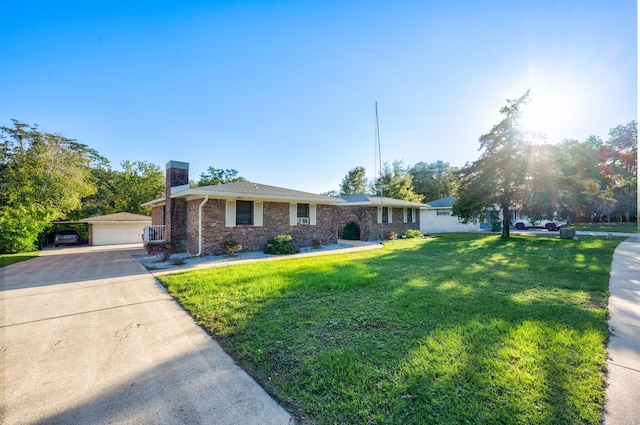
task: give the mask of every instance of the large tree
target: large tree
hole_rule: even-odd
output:
[[[412,177],[412,181],[415,192],[423,197],[423,202],[431,201],[446,197],[451,196],[455,193],[457,186],[457,175],[456,177],[457,168],[449,166],[449,163],[438,160],[437,162],[431,163],[420,162],[413,166],[409,171]]]
[[[365,176],[365,168],[361,166],[357,166],[349,171],[347,175],[343,179],[340,186],[340,194],[342,195],[361,194],[366,193],[367,185],[367,180]]]
[[[396,160],[391,166],[388,162],[384,163],[379,177],[374,180],[370,187],[371,193],[377,196],[383,196],[391,198],[415,202],[422,202],[422,197],[414,192],[411,175],[404,165],[402,161]]]
[[[601,206],[609,202],[610,197],[605,196],[605,182],[598,167],[598,159],[601,154],[599,148],[593,142],[593,137],[583,143],[570,139],[564,141],[556,147],[553,161],[548,165],[549,169],[558,169],[559,178],[557,183],[558,203],[558,209],[560,216],[570,223],[577,217],[586,215],[591,217],[599,210]]]
[[[200,174],[200,178],[196,185],[199,186],[206,186],[224,184],[240,181],[246,181],[246,179],[238,175],[238,171],[234,169],[217,169],[211,166],[207,170],[207,172]]]
[[[13,127],[0,127],[0,252],[13,252],[33,250],[39,234],[47,228],[52,220],[65,218],[67,214],[80,206],[82,198],[94,192],[95,188],[90,179],[91,166],[104,162],[104,158],[85,145],[61,135],[40,131],[37,125],[29,125],[13,120]]]
[[[121,164],[123,170],[115,174],[114,184],[116,191],[114,205],[117,211],[123,211],[140,214],[147,214],[150,212],[148,207],[142,207],[141,204],[158,197],[163,193],[164,187],[164,176],[162,170],[158,165],[144,161],[123,161]]]
[[[459,182],[458,195],[452,209],[452,213],[465,221],[484,217],[498,205],[503,217],[502,232],[502,237],[509,238],[510,212],[511,206],[521,203],[524,197],[524,188],[527,174],[526,169],[531,144],[527,133],[523,131],[519,125],[519,120],[521,116],[521,107],[528,102],[528,92],[519,98],[507,100],[507,105],[500,109],[503,118],[498,124],[494,125],[490,132],[481,136],[479,140],[482,153],[479,159],[461,169],[459,173]]]
[[[164,190],[164,177],[161,169],[158,165],[144,161],[132,161],[126,160],[121,163],[122,171],[114,170],[106,165],[92,168],[90,177],[96,188],[96,192],[82,200],[82,207],[73,213],[70,218],[77,219],[120,212],[127,212],[146,215],[150,214],[150,208],[141,206],[142,203],[160,197]]]
[[[625,125],[620,125],[610,130],[609,137],[603,146],[604,153],[601,169],[607,182],[607,187],[610,197],[614,199],[614,211],[620,218],[625,217],[628,222],[631,217],[637,216],[637,180],[638,176],[637,169],[638,150],[637,145],[637,122],[633,121]]]

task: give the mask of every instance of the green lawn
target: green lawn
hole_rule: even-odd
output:
[[[621,241],[590,238],[571,240],[518,236],[505,240],[493,235],[446,235],[430,239],[394,241],[375,251],[256,263],[159,277],[180,302],[268,392],[296,416],[298,423],[347,424],[601,424],[602,416],[607,329],[607,292],[612,252]]]
[[[638,233],[638,223],[615,223],[575,223],[568,226],[575,229],[579,231],[607,232],[630,233]]]
[[[2,267],[19,262],[31,259],[38,256],[40,252],[38,251],[33,251],[33,252],[13,254],[0,254],[0,267]]]

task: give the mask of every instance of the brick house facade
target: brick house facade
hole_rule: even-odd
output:
[[[152,225],[165,225],[165,240],[170,242],[175,252],[187,252],[199,255],[216,255],[224,253],[220,243],[230,238],[244,246],[242,251],[261,251],[272,236],[284,234],[292,236],[293,242],[300,247],[311,246],[317,241],[335,244],[345,225],[352,220],[359,224],[361,231],[361,240],[379,240],[388,238],[388,233],[393,231],[399,236],[409,229],[420,230],[419,212],[422,204],[364,195],[352,195],[341,197],[331,197],[244,181],[211,186],[188,188],[188,163],[171,161],[167,164],[166,177],[167,192],[164,197],[142,204],[152,208]]]
[[[341,197],[347,202],[336,208],[337,220],[339,224],[339,237],[343,236],[341,231],[348,222],[353,221],[357,223],[360,228],[360,239],[365,241],[389,239],[389,232],[395,232],[399,237],[408,230],[420,230],[420,211],[426,207],[422,204],[389,198],[382,198],[364,194],[346,195]]]
[[[220,245],[224,240],[230,238],[243,245],[243,251],[261,251],[271,237],[282,234],[291,235],[295,244],[301,247],[312,245],[314,240],[336,244],[338,235],[338,225],[335,212],[336,205],[344,203],[343,199],[248,182],[238,182],[221,185],[191,188],[183,183],[188,180],[188,164],[171,160],[167,165],[166,180],[167,194],[162,198],[142,204],[152,207],[152,225],[166,225],[165,241],[171,241],[174,251],[214,255],[224,253]]]

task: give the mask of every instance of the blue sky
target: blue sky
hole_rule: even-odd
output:
[[[406,165],[441,160],[459,167],[478,158],[478,138],[500,120],[499,110],[508,98],[517,98],[530,88],[530,125],[547,135],[550,143],[596,135],[606,139],[609,129],[637,118],[637,8],[635,0],[579,1],[273,1],[20,1],[0,3],[0,125],[9,125],[12,118],[76,139],[108,157],[116,170],[122,160],[146,160],[164,167],[169,159],[189,162],[192,179],[210,167],[233,168],[250,181],[314,192],[336,189],[347,171],[361,164],[370,178],[374,175],[375,119],[374,103],[378,102],[382,160],[403,160]]]

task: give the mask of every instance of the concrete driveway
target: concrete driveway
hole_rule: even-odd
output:
[[[288,424],[293,422],[289,414],[277,404],[221,350],[218,344],[202,331],[144,268],[129,254],[142,252],[140,245],[103,247],[65,247],[43,251],[40,257],[0,269],[0,342],[2,399],[0,421],[4,424]]]

